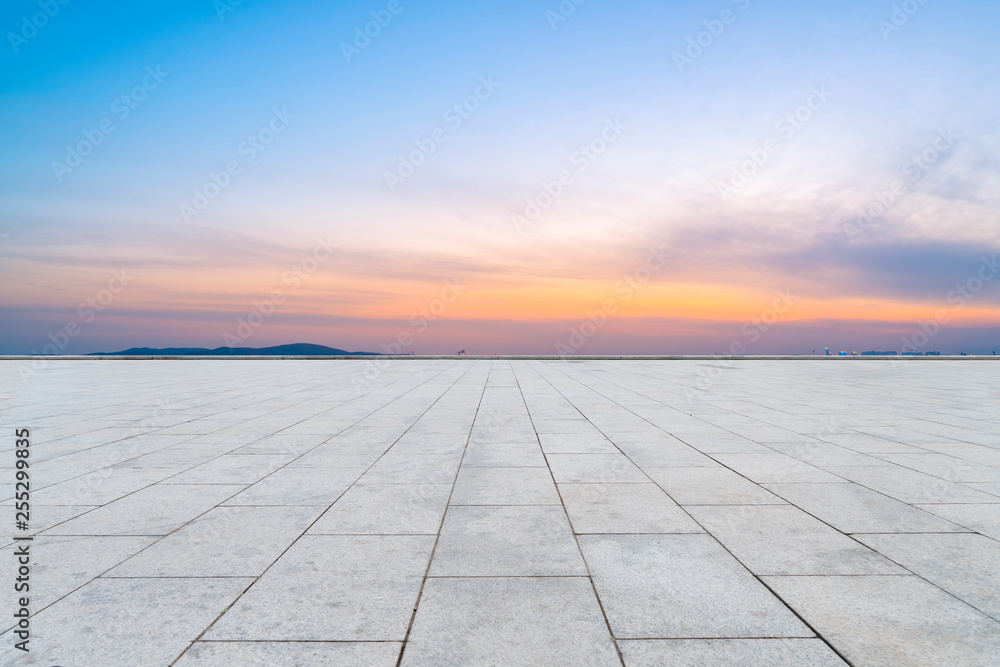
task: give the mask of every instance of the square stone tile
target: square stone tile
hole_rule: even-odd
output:
[[[229,485],[154,485],[141,490],[45,531],[44,535],[165,535],[173,531],[239,492],[244,487]]]
[[[668,442],[639,442],[631,441],[618,444],[619,449],[637,465],[643,469],[652,468],[687,467],[719,467],[718,463],[708,456],[678,441]]]
[[[687,509],[696,520],[752,572],[758,575],[780,574],[785,575],[852,574],[907,574],[904,570],[882,556],[796,507],[788,505],[742,506],[692,506]]]
[[[495,467],[469,467],[463,466],[460,470],[451,500],[451,505],[560,505],[560,499],[548,468],[520,467],[507,468]]]
[[[234,578],[174,578],[170,579],[97,579],[34,616],[29,654],[17,657],[26,664],[51,665],[168,665],[252,583],[252,579]],[[5,663],[10,656],[12,637],[9,632],[3,636]]]
[[[26,541],[0,549],[0,557],[13,565],[17,563],[16,549],[27,543],[31,561],[30,566],[29,596],[32,613],[36,613],[151,545],[157,538],[144,536],[41,536],[30,542]],[[14,610],[16,601],[23,594],[16,592],[13,585],[4,588],[2,599],[6,602],[6,609]]]
[[[194,643],[176,663],[177,667],[214,667],[220,665],[266,665],[270,667],[326,667],[332,665],[339,667],[395,667],[402,646],[400,642],[234,642],[200,641]]]
[[[30,533],[38,533],[97,508],[99,506],[75,505],[62,506],[56,505],[39,505],[31,502],[29,514]],[[16,513],[13,500],[0,504],[0,514],[3,518],[3,525],[15,525]],[[12,543],[8,535],[0,539],[5,544]]]
[[[377,461],[363,476],[363,483],[448,484],[454,483],[462,454],[443,455],[396,454],[390,451]]]
[[[996,664],[996,656],[1000,654],[1000,624],[924,580],[914,576],[823,576],[819,577],[766,577],[765,581],[808,622],[854,664],[879,666],[914,665],[940,665],[987,666]]]
[[[366,468],[374,464],[387,451],[388,445],[383,445],[333,443],[328,442],[317,447],[304,454],[290,463],[288,467],[323,468]]]
[[[677,502],[682,505],[733,505],[756,504],[784,504],[785,501],[758,485],[722,466],[718,465],[714,467],[696,467],[656,469],[645,469],[646,473],[657,483]]]
[[[164,484],[230,484],[251,485],[289,462],[290,457],[285,455],[223,455],[172,477],[162,482]]]
[[[660,667],[668,665],[691,667],[781,667],[843,667],[847,664],[820,639],[791,638],[787,639],[710,639],[678,640],[624,640],[619,643],[626,667]]]
[[[613,633],[619,639],[637,638],[810,637],[814,634],[709,535],[590,535],[578,538]]]
[[[699,533],[704,531],[654,483],[642,484],[564,484],[560,486],[560,492],[574,530],[577,534],[596,533]]]
[[[429,579],[425,586],[402,661],[402,665],[620,665],[617,653],[589,580],[584,577],[536,577],[532,578],[451,578]]]
[[[801,460],[775,451],[767,453],[741,454],[715,454],[714,458],[738,473],[759,484],[776,483],[803,483],[840,482],[844,480],[824,470],[811,465]]]
[[[537,442],[517,443],[509,443],[490,442],[486,443],[473,443],[469,445],[462,460],[462,466],[491,467],[546,467],[546,462],[541,449]]]
[[[821,439],[857,452],[874,455],[892,453],[919,453],[921,449],[913,446],[867,434],[854,432],[846,433],[828,433],[817,437]]]
[[[620,452],[616,446],[599,432],[591,433],[539,433],[538,437],[543,451],[547,454],[596,453],[616,454]]]
[[[956,524],[944,521],[917,508],[853,483],[836,484],[781,484],[765,485],[767,489],[844,533],[944,532],[966,530]]]
[[[921,454],[886,454],[878,457],[892,463],[953,482],[965,483],[969,482],[992,483],[1000,487],[1000,468],[964,460],[960,458],[940,453],[923,453]]]
[[[290,466],[278,470],[226,501],[225,505],[331,505],[364,473],[365,468],[294,468]]]
[[[966,483],[965,485],[978,490],[1000,497],[1000,483]]]
[[[279,433],[274,435],[267,436],[256,441],[233,450],[231,454],[265,454],[299,456],[317,447],[328,439],[326,435],[289,434]]]
[[[546,456],[555,480],[558,484],[575,483],[647,483],[651,480],[637,467],[622,454],[554,454]]]
[[[326,507],[275,506],[271,507],[217,507],[159,541],[154,545],[107,573],[106,577],[258,577],[286,549],[293,543],[320,514]]]
[[[451,506],[447,512],[429,574],[434,577],[463,576],[574,576],[586,575],[586,569],[562,506]]]
[[[897,466],[890,467],[866,468],[849,467],[827,468],[832,472],[856,483],[907,503],[1000,503],[1000,498],[936,477]]]
[[[935,584],[995,619],[1000,621],[1000,542],[980,535],[963,533],[946,534],[917,534],[859,535],[858,539],[909,570]]]
[[[32,492],[32,504],[45,505],[104,505],[156,483],[177,473],[175,469],[142,469],[107,467]]]
[[[415,534],[436,535],[440,527],[452,486],[444,484],[355,484],[322,516],[310,530],[310,534]]]
[[[993,504],[937,504],[935,505],[918,505],[919,508],[929,513],[947,520],[952,525],[960,526],[965,529],[977,532],[1000,541],[1000,508]]]
[[[296,542],[204,636],[205,641],[403,641],[435,540],[429,536],[350,536],[306,535]]]
[[[778,443],[766,442],[762,444],[780,452],[798,459],[815,466],[823,468],[834,466],[886,466],[887,462],[880,458],[853,451],[847,448],[832,444],[819,441],[811,441],[809,442],[794,442]]]

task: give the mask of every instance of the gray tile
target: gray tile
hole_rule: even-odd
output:
[[[202,514],[239,491],[242,487],[238,486],[184,485],[154,485],[45,531],[44,535],[166,535]]]
[[[538,438],[542,449],[546,454],[597,453],[615,454],[620,453],[616,446],[599,432],[583,434],[563,433],[539,433]]]
[[[274,472],[227,501],[225,505],[331,505],[364,473],[364,468],[294,468],[290,466]]]
[[[32,533],[38,533],[97,508],[99,506],[77,505],[60,506],[56,505],[42,505],[31,503],[29,514],[29,525]],[[0,506],[0,513],[4,518],[3,525],[14,525],[16,517],[14,503],[11,501]]]
[[[649,483],[649,479],[643,472],[624,456],[620,454],[554,454],[546,456],[556,482],[560,484],[569,483]]]
[[[568,521],[561,506],[452,506],[446,515],[430,571],[430,576],[560,576],[585,575],[586,571]]]
[[[789,505],[760,505],[756,506],[693,506],[688,509],[696,520],[750,570],[756,575],[883,574],[906,574],[904,570],[883,557],[797,508]]]
[[[451,501],[451,505],[560,505],[560,499],[548,468],[518,467],[511,468],[491,467],[469,467],[463,466],[459,473]]]
[[[654,483],[642,484],[564,484],[560,486],[560,492],[574,530],[577,534],[590,533],[692,533],[703,532],[695,522]]]
[[[344,536],[306,535],[294,544],[204,636],[204,640],[269,641],[400,641],[404,638],[435,540],[429,536]]]
[[[852,481],[907,503],[1000,503],[1000,498],[936,477],[896,466],[887,468],[847,467],[829,468],[830,471]]]
[[[444,484],[453,484],[462,455],[431,455],[397,454],[390,451],[375,463],[365,474],[362,480],[366,483]]]
[[[327,439],[326,435],[288,434],[279,433],[275,435],[271,435],[241,447],[232,451],[233,454],[269,454],[299,456],[315,448]]]
[[[266,665],[270,667],[325,667],[331,665],[338,667],[395,667],[402,646],[400,642],[234,642],[200,641],[194,643],[175,664],[179,667],[187,667],[229,665]]]
[[[585,577],[534,578],[453,578],[429,579],[425,586],[402,661],[402,665],[620,665],[617,653],[590,583]]]
[[[168,665],[253,581],[240,578],[177,578],[171,579],[97,579],[33,617],[30,660],[35,664],[54,665]],[[5,635],[4,642],[10,642],[10,637]]]
[[[852,663],[875,666],[918,665],[944,665],[993,666],[1000,651],[1000,624],[936,587],[914,576],[832,576],[828,577],[767,577],[764,581]]]
[[[580,536],[580,544],[614,635],[618,638],[810,637],[814,634],[709,535],[644,535],[598,536]]]
[[[711,468],[705,467],[671,468],[663,469],[645,469],[651,478],[657,483],[677,502],[682,505],[732,505],[755,504],[784,504],[785,501],[758,485],[726,468],[717,465]]]
[[[935,584],[995,619],[1000,619],[1000,542],[980,535],[954,533],[950,534],[914,534],[860,535],[859,540],[920,576]]]
[[[317,522],[310,530],[309,534],[437,534],[447,505],[451,486],[443,484],[356,484],[347,491]]]
[[[722,436],[711,435],[678,434],[678,438],[690,446],[703,453],[712,455],[719,454],[750,454],[765,453],[773,451],[749,439],[728,433]]]
[[[428,455],[461,456],[469,437],[468,430],[464,433],[456,434],[423,434],[417,435],[408,433],[394,444],[391,451],[395,454],[413,454]]]
[[[301,467],[314,468],[318,467],[343,468],[369,467],[381,456],[387,451],[387,445],[350,445],[342,443],[326,443],[312,450],[291,462],[288,467]]]
[[[863,433],[852,432],[850,433],[841,433],[823,434],[820,438],[831,443],[842,446],[861,453],[870,454],[903,453],[919,453],[921,449],[913,446]]]
[[[1000,483],[967,483],[966,486],[1000,497]]]
[[[157,538],[144,536],[42,536],[27,544],[31,557],[30,590],[31,610],[35,613],[151,545]],[[15,550],[24,546],[25,542],[0,549],[0,557],[13,564],[16,560]],[[13,585],[4,588],[4,600],[8,603],[5,609],[15,609],[14,601],[19,597]]]
[[[618,443],[619,449],[635,463],[642,468],[699,467],[718,467],[718,463],[708,456],[678,441],[665,443],[655,441],[651,443],[634,442]]]
[[[107,573],[106,577],[257,577],[319,516],[325,507],[278,507],[217,507],[164,538],[151,547]]]
[[[846,665],[829,646],[820,639],[789,638],[785,639],[699,639],[677,640],[626,640],[619,642],[626,667],[660,667],[666,665],[691,667],[798,667],[805,665],[812,667],[842,667]]]
[[[289,461],[289,457],[285,455],[223,455],[165,480],[163,484],[231,484],[250,485],[278,469]]]
[[[783,484],[765,485],[767,489],[844,533],[942,532],[966,530],[959,526],[940,519],[926,512],[853,483],[836,484]]]
[[[815,466],[825,468],[831,466],[882,466],[889,465],[884,460],[832,444],[819,441],[806,442],[776,443],[766,442],[762,444],[787,455],[797,458]]]
[[[803,483],[842,482],[843,479],[793,457],[772,451],[768,453],[740,454],[717,454],[713,456],[724,465],[759,484],[774,483]]]
[[[958,525],[1000,541],[1000,508],[993,504],[939,504],[937,505],[917,505],[920,509],[949,521],[953,525]]]
[[[1000,469],[995,467],[967,461],[956,457],[938,453],[923,453],[921,454],[886,454],[879,457],[889,462],[953,482],[969,482],[992,483],[1000,487]]]
[[[490,442],[486,443],[470,444],[462,461],[462,466],[495,467],[528,466],[545,467],[546,463],[542,451],[537,442],[525,443],[505,443]]]
[[[32,504],[47,505],[102,505],[121,498],[162,480],[176,473],[174,469],[141,469],[108,467],[50,486],[32,492]]]

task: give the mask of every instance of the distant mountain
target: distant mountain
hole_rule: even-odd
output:
[[[201,348],[169,348],[157,349],[144,347],[109,353],[99,352],[87,356],[250,356],[378,356],[378,353],[364,352],[351,352],[322,345],[299,343],[260,348],[234,348],[222,347],[213,349]]]

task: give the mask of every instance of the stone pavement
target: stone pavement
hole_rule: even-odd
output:
[[[53,361],[25,382],[18,375],[24,361],[0,360],[0,486],[7,526],[0,563],[6,632],[0,640],[0,663],[48,665],[839,665],[998,665],[1000,653],[1000,365],[985,361],[594,361],[356,360],[342,361]],[[13,634],[15,428],[31,429],[31,653],[15,651]]]

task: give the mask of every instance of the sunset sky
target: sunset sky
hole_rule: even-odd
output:
[[[10,0],[0,10],[0,128],[0,353],[115,351],[131,347],[220,347],[235,339],[249,348],[304,341],[352,350],[388,351],[395,340],[417,353],[721,353],[741,344],[747,353],[809,353],[813,350],[901,350],[906,338],[922,351],[989,353],[1000,347],[1000,41],[1000,5],[995,0],[729,1],[692,2],[515,0],[510,2],[185,0],[163,3]]]

